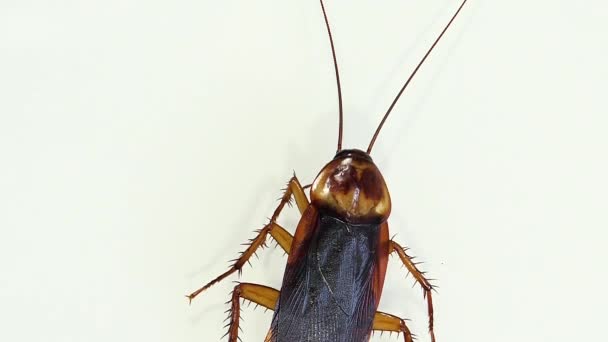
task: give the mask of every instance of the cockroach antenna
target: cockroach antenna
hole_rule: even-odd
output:
[[[370,154],[374,144],[384,124],[392,110],[404,91],[434,48],[443,36],[452,23],[458,15],[465,4],[468,0],[464,0],[460,6],[451,19],[437,38],[420,61],[416,67],[410,75],[401,89],[391,104],[387,111],[383,117],[374,134],[371,140],[367,149],[367,153]]]
[[[325,9],[324,5],[323,0],[320,0],[322,10],[326,26],[331,47],[332,54],[335,72],[336,78],[338,96],[339,114],[339,123],[338,134],[337,153],[342,149],[343,125],[343,108],[342,99],[341,86],[338,67],[335,49],[328,19]]]

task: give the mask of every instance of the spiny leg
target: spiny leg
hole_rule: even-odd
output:
[[[258,235],[249,241],[248,246],[234,262],[228,270],[197,290],[187,296],[190,302],[198,295],[210,287],[237,271],[241,272],[242,268],[256,252],[258,248],[265,246],[266,240],[269,233],[286,253],[290,252],[291,242],[293,238],[289,232],[275,222],[286,204],[290,203],[292,194],[301,214],[307,207],[309,202],[300,183],[295,175],[289,181],[286,189],[284,189],[284,193],[268,224],[258,231]]]
[[[247,283],[241,283],[236,285],[232,293],[231,306],[229,310],[229,323],[225,326],[229,327],[228,331],[224,336],[228,335],[228,342],[235,342],[240,339],[238,337],[240,318],[240,298],[245,299],[262,306],[273,311],[280,293],[275,289],[262,285]]]
[[[413,342],[413,336],[410,331],[406,324],[404,319],[398,317],[390,314],[378,311],[376,312],[374,317],[372,330],[377,331],[385,332],[386,331],[391,332],[404,333],[404,342]]]
[[[243,266],[248,263],[251,256],[255,254],[257,249],[265,245],[268,234],[270,234],[285,251],[289,252],[293,238],[289,232],[279,225],[273,222],[271,222],[258,231],[258,235],[253,239],[251,239],[246,250],[242,252],[239,258],[235,259],[233,264],[228,270],[187,296],[190,302],[197,296],[213,285],[219,282],[235,272],[241,272]]]
[[[390,247],[391,252],[397,253],[402,262],[415,279],[421,286],[424,292],[424,297],[427,301],[427,307],[429,319],[429,332],[431,336],[431,341],[435,342],[434,327],[434,315],[432,299],[432,292],[434,287],[424,275],[426,273],[421,271],[416,267],[417,263],[413,262],[413,258],[406,253],[406,249],[402,247],[397,243],[392,240],[390,242],[391,249]]]
[[[299,210],[300,214],[303,214],[309,204],[309,202],[304,191],[305,187],[302,187],[294,172],[294,175],[290,179],[287,186],[284,190],[285,191],[283,197],[281,198],[281,202],[289,203],[292,195],[294,197]],[[278,207],[275,211],[273,217],[275,220],[278,216],[284,204]],[[310,185],[305,186],[310,188]]]

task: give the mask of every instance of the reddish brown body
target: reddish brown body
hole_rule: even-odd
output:
[[[275,311],[265,342],[367,342],[373,330],[402,333],[405,342],[413,342],[412,334],[401,317],[377,311],[382,292],[389,255],[395,253],[422,288],[427,304],[431,341],[435,342],[432,294],[433,287],[403,248],[389,237],[388,218],[391,212],[391,201],[388,188],[381,173],[369,155],[379,132],[395,104],[417,71],[465,4],[465,0],[405,83],[380,123],[366,151],[356,150],[342,150],[342,104],[338,68],[329,23],[321,0],[321,4],[331,44],[338,88],[340,115],[338,150],[333,159],[324,166],[310,186],[310,196],[305,195],[304,189],[295,175],[291,178],[283,195],[268,224],[262,228],[230,269],[187,297],[191,299],[236,271],[240,272],[258,248],[264,247],[268,236],[272,237],[289,256],[280,290],[257,284],[241,283],[234,287],[227,333],[230,342],[238,341],[241,298]],[[302,216],[293,236],[276,222],[279,215],[293,197]]]

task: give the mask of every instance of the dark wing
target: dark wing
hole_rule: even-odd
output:
[[[272,324],[270,341],[285,342],[311,341],[320,342],[356,342],[368,340],[379,298],[378,285],[379,275],[383,279],[386,266],[378,263],[379,244],[382,234],[380,225],[352,225],[331,217],[317,214],[313,206],[314,214],[306,211],[298,227],[288,262],[279,299]]]

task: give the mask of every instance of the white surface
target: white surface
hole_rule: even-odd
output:
[[[228,1],[111,1],[83,2],[3,1],[0,5],[0,310],[1,341],[216,341],[225,332],[222,322],[232,284],[229,280],[211,289],[189,307],[183,295],[220,273],[273,210],[284,183],[294,170],[308,183],[334,152],[337,104],[330,51],[317,1]],[[606,104],[608,7],[604,2],[508,1],[471,0],[396,108],[372,154],[390,186],[394,210],[389,224],[398,241],[411,247],[440,287],[435,301],[437,341],[601,341],[606,307],[606,269],[608,109]],[[345,146],[362,148],[401,84],[458,5],[456,1],[327,1],[343,78],[346,117]],[[392,260],[380,308],[407,317],[420,341],[429,341],[422,293]],[[240,279],[279,287],[285,259],[277,249],[262,252]],[[272,315],[252,308],[243,310],[243,341],[261,341]],[[280,221],[293,229],[298,217],[293,209]],[[376,336],[373,341],[400,341],[396,337]]]

